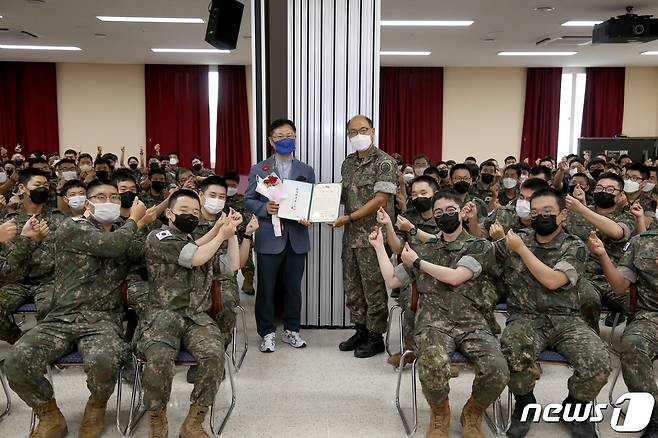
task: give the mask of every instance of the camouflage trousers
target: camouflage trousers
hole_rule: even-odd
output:
[[[507,360],[510,371],[509,389],[516,395],[524,395],[533,391],[536,380],[536,361],[540,353],[547,349],[555,350],[566,358],[574,371],[568,382],[569,394],[577,400],[590,401],[594,399],[607,381],[611,369],[609,353],[605,344],[595,332],[578,315],[560,316],[546,316],[512,315],[509,319],[500,341],[503,352]]]
[[[377,333],[385,333],[387,326],[388,309],[387,304],[388,299],[386,286],[378,266],[376,253],[372,247],[364,248],[350,248],[344,246],[342,251],[343,279],[346,298],[346,306],[350,310],[351,322],[364,325],[371,331]]]
[[[198,373],[190,399],[191,403],[209,406],[213,403],[224,374],[224,346],[222,342],[222,335],[217,325],[208,316],[205,325],[201,325],[189,318],[172,311],[156,310],[148,314],[140,324],[137,335],[137,350],[146,360],[142,378],[144,390],[144,405],[147,410],[165,409],[169,400],[175,369],[174,360],[182,347],[195,357],[198,363]]]
[[[37,319],[42,320],[48,312],[52,299],[54,287],[52,283],[37,284],[10,283],[12,284],[6,284],[0,288],[0,339],[12,343],[16,341],[21,334],[21,330],[11,317],[21,305],[29,303],[36,303],[38,311],[37,315]]]
[[[220,279],[221,284],[222,298],[222,310],[215,316],[215,320],[223,337],[223,344],[225,348],[231,343],[233,331],[236,325],[236,316],[235,309],[239,304],[239,286],[235,277],[225,278]]]
[[[580,280],[577,286],[579,291],[581,306],[581,314],[587,323],[591,325],[595,325],[597,332],[601,312],[602,304],[609,308],[613,312],[620,313],[630,317],[630,301],[629,294],[615,294],[604,275],[599,275],[589,274],[586,280]]]
[[[488,406],[495,401],[507,385],[509,378],[509,373],[506,361],[502,353],[497,338],[487,330],[479,329],[467,331],[456,326],[448,333],[434,327],[428,326],[420,330],[416,336],[419,376],[424,395],[429,403],[439,404],[449,395],[450,363],[450,357],[456,350],[461,353],[473,364],[475,376],[472,387],[472,397]]]
[[[398,304],[401,308],[403,312],[403,336],[405,343],[405,345],[414,342],[415,322],[416,312],[411,309],[412,293],[412,287],[408,286],[400,289],[400,294],[398,300]]]
[[[654,312],[640,311],[626,327],[621,339],[621,355],[620,359],[625,383],[631,392],[649,392],[658,402],[658,388],[655,377],[653,361],[658,354],[658,313]]]
[[[128,289],[127,293],[128,297],[128,304],[135,309],[136,315],[141,315],[148,309],[149,292],[150,288],[149,283],[140,279],[128,278]]]
[[[11,388],[32,408],[38,408],[54,398],[53,388],[44,375],[46,368],[58,358],[77,349],[84,360],[84,370],[87,376],[87,386],[91,394],[100,400],[108,400],[115,387],[119,370],[129,358],[129,345],[122,339],[122,328],[118,322],[102,320],[94,322],[83,322],[43,321],[26,333],[11,350],[5,361],[5,371]]]

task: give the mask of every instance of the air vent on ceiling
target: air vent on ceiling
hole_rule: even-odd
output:
[[[2,38],[3,43],[33,41],[39,38],[39,36],[33,33],[26,30],[21,30],[5,28],[0,28],[0,35]]]
[[[591,44],[592,38],[590,34],[589,36],[569,36],[547,37],[540,40],[536,42],[536,46],[549,47],[567,47],[582,46]]]

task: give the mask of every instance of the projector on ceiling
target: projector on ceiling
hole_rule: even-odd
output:
[[[594,26],[592,41],[593,44],[623,43],[640,42],[648,42],[658,39],[658,20],[651,15],[638,15],[632,13],[632,7],[628,7],[626,14],[616,17],[610,19]]]

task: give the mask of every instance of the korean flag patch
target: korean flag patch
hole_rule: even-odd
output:
[[[631,241],[627,242],[623,248],[623,252],[625,252],[630,248],[631,242],[629,242]]]
[[[172,234],[169,230],[164,230],[157,233],[156,236],[159,239],[157,240],[162,240],[173,235]]]

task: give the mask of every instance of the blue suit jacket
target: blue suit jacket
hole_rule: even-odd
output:
[[[266,254],[280,254],[285,248],[289,239],[293,251],[298,254],[308,253],[310,249],[309,235],[307,227],[293,220],[281,219],[283,232],[281,237],[275,237],[270,215],[267,212],[266,205],[269,199],[256,192],[257,175],[264,179],[270,172],[276,172],[274,156],[263,161],[251,167],[245,199],[245,207],[257,216],[259,221],[259,228],[256,232],[254,245],[256,252]],[[311,183],[315,183],[315,174],[313,168],[297,159],[293,159],[289,179]],[[269,173],[263,170],[263,166],[269,166]]]

